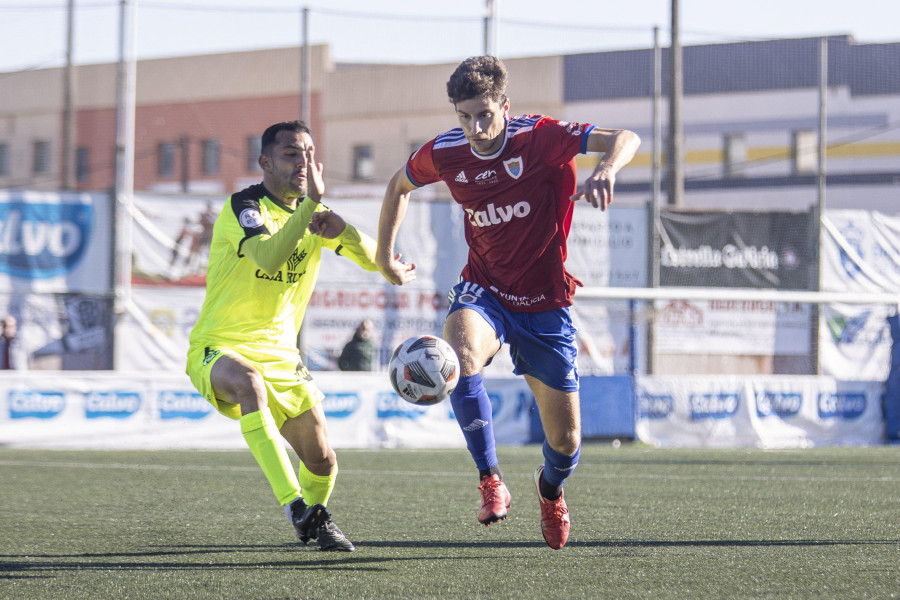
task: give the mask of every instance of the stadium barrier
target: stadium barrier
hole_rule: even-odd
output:
[[[798,447],[822,445],[868,445],[884,443],[884,422],[881,406],[883,382],[842,382],[819,376],[717,377],[689,377],[614,376],[581,378],[584,439],[634,438],[652,445]],[[246,447],[237,423],[215,413],[210,405],[194,390],[186,376],[167,373],[70,372],[0,372],[0,445],[8,447],[68,449],[165,449],[169,448],[234,449]],[[465,447],[449,401],[430,407],[417,407],[398,398],[383,373],[316,372],[315,379],[326,395],[325,406],[333,446],[340,448],[419,447]],[[486,384],[494,410],[494,427],[498,445],[542,442],[543,436],[535,414],[533,397],[522,378],[488,378]]]

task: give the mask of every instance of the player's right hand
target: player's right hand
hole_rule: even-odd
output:
[[[323,164],[315,161],[315,148],[311,147],[306,152],[307,175],[308,187],[307,194],[315,203],[320,203],[325,193],[325,183],[322,175],[323,169]]]
[[[401,260],[403,256],[398,252],[390,261],[382,265],[380,260],[378,263],[379,269],[385,278],[393,285],[402,285],[410,282],[416,279],[416,275],[415,271],[416,267],[415,263],[407,263]]]

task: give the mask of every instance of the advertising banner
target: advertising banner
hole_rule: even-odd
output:
[[[238,422],[218,414],[192,386],[187,376],[168,372],[148,372],[122,373],[112,371],[52,376],[13,372],[0,373],[0,445],[11,447],[102,449],[147,449],[172,448],[246,449]],[[426,407],[411,405],[395,394],[384,374],[320,372],[313,377],[325,396],[323,406],[328,422],[330,443],[337,448],[418,447],[466,447],[449,401]],[[520,444],[530,440],[530,415],[534,408],[534,399],[522,378],[485,380],[492,406],[495,436],[498,444]]]
[[[806,304],[763,301],[708,300],[704,301],[656,301],[655,346],[657,352],[664,354],[784,355],[789,356],[807,356],[810,351],[810,330],[811,308]]]
[[[774,376],[752,377],[714,376],[692,377],[685,376],[657,377],[636,377],[637,416],[636,433],[640,441],[659,446],[716,447],[753,446],[767,448],[824,446],[829,445],[876,445],[884,442],[884,423],[881,410],[882,382],[842,382],[829,377],[807,376]]]
[[[762,288],[793,290],[812,290],[815,283],[815,260],[816,226],[809,213],[766,212],[678,212],[663,210],[660,214],[661,233],[660,282],[662,286]]]
[[[81,294],[33,293],[0,293],[0,315],[9,315],[16,319],[16,334],[10,345],[12,354],[10,368],[18,370],[99,370],[112,368],[113,326],[114,320],[112,297]]]
[[[380,274],[364,271],[347,259],[325,250],[317,284],[304,320],[299,343],[304,359],[311,370],[337,369],[337,357],[362,319],[373,320],[376,349],[375,370],[384,369],[395,346],[408,337],[424,334],[440,335],[448,306],[447,293],[456,282],[469,253],[463,235],[463,213],[454,202],[410,202],[397,242],[397,251],[416,266],[417,280],[404,286],[390,286]],[[202,306],[211,227],[226,198],[189,198],[137,194],[135,200],[133,277],[129,303],[117,326],[116,369],[143,369],[182,370],[190,330]],[[604,212],[578,202],[569,239],[568,269],[587,285],[643,285],[647,278],[646,208],[620,208]],[[580,337],[579,368],[583,375],[627,372],[630,368],[631,334],[628,302],[578,301],[574,314]],[[328,198],[327,205],[374,238],[381,208],[381,197],[359,197],[337,188]],[[505,349],[489,366],[486,374],[500,376],[511,373],[512,364]]]
[[[111,199],[105,194],[69,193],[16,191],[0,191],[0,292],[8,292],[110,294],[112,277],[112,230]]]
[[[693,212],[661,211],[660,281],[662,286],[691,287],[762,288],[792,290],[813,289],[815,282],[815,228],[809,213]],[[711,300],[707,301],[657,301],[654,335],[655,351],[661,354],[809,356],[812,347],[811,322],[813,314],[811,306],[797,303]]]
[[[826,291],[843,291],[895,293],[900,303],[900,217],[859,210],[829,210],[822,219],[822,262],[821,271],[822,289]],[[890,365],[891,339],[888,318],[897,313],[897,305],[828,304],[824,306],[820,322],[820,363],[824,374],[843,379],[866,379],[884,381],[888,376]]]

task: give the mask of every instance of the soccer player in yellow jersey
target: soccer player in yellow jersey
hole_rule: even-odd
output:
[[[300,360],[296,338],[319,271],[322,247],[352,260],[366,270],[375,271],[373,240],[320,203],[324,188],[321,163],[315,163],[314,146],[309,128],[301,121],[275,123],[262,134],[259,164],[263,171],[263,182],[231,195],[214,224],[208,269],[206,295],[201,313],[191,333],[186,370],[196,388],[224,415],[239,420],[241,432],[302,542],[316,539],[322,551],[355,551],[354,546],[335,524],[326,508],[338,471],[336,456],[328,440],[326,422],[321,403],[323,396]],[[295,473],[281,437],[285,438],[300,458],[299,473]]]

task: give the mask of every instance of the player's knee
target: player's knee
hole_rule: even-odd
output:
[[[334,468],[337,462],[336,455],[330,447],[319,452],[307,453],[304,457],[304,464],[309,471],[315,475],[324,476],[330,475]]]
[[[578,451],[581,442],[580,437],[580,431],[572,431],[560,432],[554,435],[547,434],[547,441],[551,448],[560,454],[567,456],[572,456]]]
[[[481,372],[487,361],[484,350],[473,346],[469,344],[461,344],[454,347],[456,353],[459,360],[461,376],[466,377]]]

